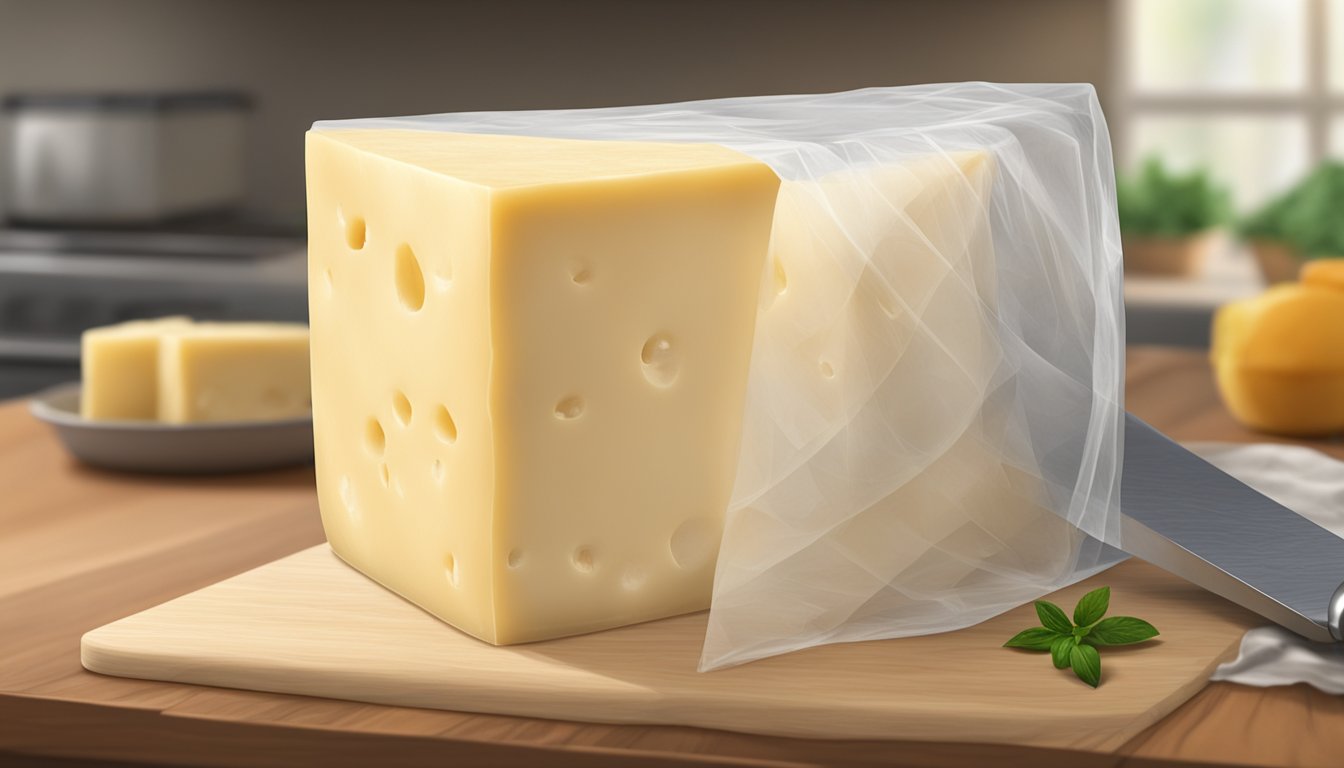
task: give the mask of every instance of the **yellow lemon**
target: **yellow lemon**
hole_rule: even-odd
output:
[[[1257,297],[1228,304],[1215,313],[1212,337],[1211,356],[1220,393],[1231,413],[1246,426],[1266,432],[1295,436],[1312,436],[1344,431],[1344,259],[1320,259],[1303,266],[1299,282],[1276,285]]]

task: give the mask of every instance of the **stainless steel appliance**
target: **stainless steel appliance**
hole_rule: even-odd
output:
[[[208,211],[224,211],[239,205],[244,195],[244,146],[248,97],[236,92],[193,92],[185,93],[17,94],[3,100],[8,140],[5,204],[10,219],[59,225],[90,224],[140,225]]]

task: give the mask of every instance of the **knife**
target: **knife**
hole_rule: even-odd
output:
[[[1341,615],[1344,611],[1344,539],[1256,491],[1178,445],[1136,417],[1126,413],[1124,460],[1121,493],[1121,545],[1125,551],[1255,612],[1311,641],[1344,642]]]

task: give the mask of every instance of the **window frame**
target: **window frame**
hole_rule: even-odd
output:
[[[1305,87],[1293,93],[1202,91],[1177,91],[1143,92],[1133,82],[1134,51],[1130,47],[1137,11],[1137,0],[1112,0],[1113,55],[1112,60],[1114,102],[1119,119],[1112,126],[1112,139],[1115,156],[1120,167],[1130,167],[1140,161],[1129,142],[1136,121],[1147,116],[1251,116],[1264,115],[1298,117],[1304,119],[1307,130],[1307,159],[1311,167],[1331,156],[1331,126],[1336,119],[1344,118],[1344,93],[1332,93],[1329,80],[1329,0],[1304,0],[1303,55],[1305,59]],[[1344,13],[1344,2],[1337,9]]]

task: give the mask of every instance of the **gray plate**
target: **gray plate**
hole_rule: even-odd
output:
[[[79,413],[80,383],[66,383],[38,393],[29,405],[35,417],[53,426],[62,442],[75,457],[89,464],[116,470],[173,474],[241,472],[276,468],[310,462],[313,456],[313,434],[311,417],[274,421],[185,424],[181,425],[136,421],[96,421],[83,419]]]

